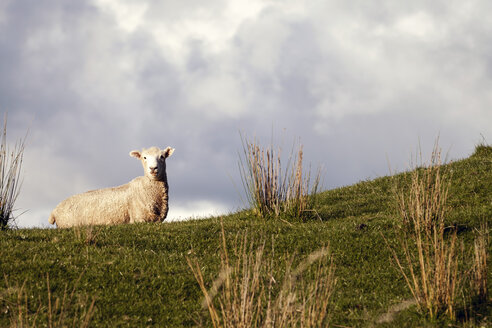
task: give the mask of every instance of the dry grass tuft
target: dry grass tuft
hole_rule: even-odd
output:
[[[436,142],[430,163],[414,170],[411,174],[411,182],[410,187],[397,187],[395,192],[398,203],[398,211],[403,223],[397,235],[401,236],[400,241],[404,256],[400,258],[393,249],[393,257],[420,309],[428,315],[432,320],[444,314],[454,321],[456,315],[456,304],[458,293],[461,287],[464,274],[458,267],[457,232],[453,227],[449,237],[445,235],[445,219],[449,210],[447,203],[450,178],[442,172],[441,157],[441,152]],[[412,251],[415,247],[417,254]]]
[[[97,238],[101,230],[100,227],[89,225],[85,226],[77,226],[73,228],[75,239],[83,243],[88,246],[91,245],[95,245],[97,241]]]
[[[320,185],[321,171],[319,168],[311,184],[311,172],[303,172],[303,148],[301,144],[295,152],[293,147],[285,169],[282,168],[282,156],[280,147],[276,151],[272,145],[264,149],[256,140],[250,141],[242,137],[243,149],[243,156],[240,156],[240,172],[248,203],[262,217],[272,216],[278,217],[282,214],[287,214],[299,219],[305,214],[313,211],[315,201]]]
[[[30,310],[34,305],[35,302],[28,295],[25,282],[20,286],[11,286],[5,275],[5,280],[7,288],[4,294],[0,296],[11,305],[7,307],[7,311],[10,312],[10,328],[46,327],[50,328],[65,327],[78,327],[85,328],[89,327],[90,322],[95,310],[95,297],[89,302],[89,298],[85,296],[76,295],[76,289],[82,275],[80,275],[70,293],[66,284],[62,298],[58,297],[54,298],[51,292],[49,274],[46,274],[47,298],[47,304],[43,304],[43,301],[39,298],[35,313]],[[14,301],[9,302],[7,296],[14,295]]]
[[[488,253],[487,253],[489,238],[489,233],[488,226],[485,222],[478,231],[474,243],[474,253],[473,260],[471,286],[470,286],[473,293],[479,303],[486,303],[488,300],[488,295],[487,280],[488,274],[487,261]]]
[[[327,327],[329,323],[329,313],[331,300],[336,282],[334,275],[335,267],[328,248],[323,248],[311,254],[293,270],[292,265],[293,258],[286,263],[285,274],[282,284],[278,283],[274,273],[273,260],[265,260],[265,241],[255,248],[254,243],[249,241],[246,233],[237,240],[232,258],[227,250],[225,234],[222,226],[222,238],[221,271],[209,290],[207,289],[198,260],[187,258],[188,263],[204,295],[203,307],[207,308],[214,327]],[[304,275],[314,275],[314,279],[304,279]]]
[[[14,219],[12,213],[14,210],[14,205],[20,191],[21,183],[20,177],[24,151],[25,147],[25,138],[19,141],[12,150],[9,150],[7,143],[7,117],[5,114],[3,130],[0,143],[0,230],[8,229],[10,225],[14,223]]]

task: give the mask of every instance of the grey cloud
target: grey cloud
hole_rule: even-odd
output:
[[[220,0],[216,0],[204,2],[199,0],[192,0],[174,1],[164,1],[148,2],[149,6],[146,12],[145,17],[148,19],[159,21],[165,20],[166,21],[173,21],[187,19],[192,19],[196,17],[203,17],[203,16],[212,18],[217,15],[220,15],[226,6],[228,1]]]
[[[7,22],[3,25],[0,39],[2,55],[1,67],[2,99],[6,102],[2,106],[18,111],[30,111],[34,106],[40,116],[46,115],[53,116],[59,110],[69,108],[74,96],[73,91],[69,89],[71,76],[80,64],[80,52],[76,51],[82,46],[76,42],[74,27],[81,23],[86,12],[91,10],[83,5],[74,5],[59,6],[56,1],[42,3],[21,1],[11,1],[6,9]],[[77,15],[70,15],[74,9]]]

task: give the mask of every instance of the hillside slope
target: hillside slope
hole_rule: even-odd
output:
[[[160,224],[140,224],[110,227],[89,227],[56,230],[34,229],[11,230],[0,234],[0,327],[9,326],[20,317],[37,326],[61,319],[79,319],[82,324],[93,300],[95,307],[88,326],[95,327],[170,327],[210,325],[207,310],[201,307],[202,294],[186,262],[186,257],[194,257],[199,261],[207,286],[211,284],[219,272],[222,220],[229,247],[237,237],[246,233],[254,244],[266,243],[267,255],[271,256],[274,243],[274,260],[279,277],[286,271],[284,261],[292,257],[295,265],[312,252],[328,244],[335,260],[337,285],[331,308],[332,325],[353,327],[394,326],[425,326],[429,324],[426,319],[418,315],[414,307],[402,306],[411,296],[400,273],[390,261],[391,253],[385,243],[383,236],[391,243],[395,241],[395,208],[392,190],[395,182],[406,183],[409,174],[402,174],[392,177],[386,177],[324,192],[319,195],[318,219],[307,222],[285,222],[281,220],[259,220],[248,210],[221,218]],[[492,147],[479,146],[470,158],[446,164],[445,171],[453,174],[450,195],[451,214],[447,220],[450,226],[458,226],[460,237],[469,247],[476,228],[485,220],[492,228]],[[491,306],[474,315],[483,325],[492,324]],[[492,269],[489,260],[489,290],[492,290],[491,279]],[[488,244],[489,255],[492,248],[492,243]],[[399,307],[403,310],[391,312]],[[380,318],[391,318],[386,322]]]

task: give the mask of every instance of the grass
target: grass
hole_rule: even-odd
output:
[[[471,270],[472,274],[471,284],[470,288],[479,303],[486,303],[488,299],[488,288],[487,284],[488,270],[488,253],[489,235],[488,224],[484,223],[477,231],[477,235],[474,242],[473,265]]]
[[[12,150],[8,148],[7,141],[7,115],[5,115],[3,129],[0,144],[0,230],[6,230],[14,224],[14,218],[12,214],[15,209],[14,206],[20,191],[21,183],[21,170],[25,145],[25,138],[17,142]]]
[[[80,278],[76,281],[71,291],[68,290],[68,283],[65,287],[62,298],[58,297],[53,298],[50,286],[50,281],[49,274],[46,274],[46,283],[47,295],[46,300],[29,298],[27,289],[25,280],[21,287],[17,285],[11,286],[6,276],[5,279],[6,289],[3,294],[13,294],[15,301],[7,305],[7,312],[11,314],[10,327],[14,328],[35,327],[45,304],[47,304],[47,308],[43,311],[47,313],[47,318],[43,318],[47,327],[51,328],[62,327],[79,327],[84,328],[89,327],[90,319],[94,312],[95,298],[89,304],[89,300],[87,296],[83,297],[76,295],[76,288]],[[29,312],[33,305],[36,310],[35,313]]]
[[[273,143],[267,147],[261,146],[257,140],[248,140],[242,137],[243,147],[243,155],[240,159],[239,166],[244,189],[248,203],[258,216],[263,218],[274,217],[279,218],[282,214],[297,219],[305,218],[307,213],[315,212],[314,208],[322,173],[319,169],[311,185],[311,172],[303,170],[303,146],[299,144],[297,150],[293,147],[284,170],[282,163],[282,152],[280,148],[274,149]]]
[[[292,268],[293,258],[288,259],[285,264],[285,272],[283,276],[282,283],[278,284],[281,280],[273,262],[275,257],[267,257],[265,251],[265,240],[259,242],[258,246],[248,240],[247,232],[237,236],[233,249],[234,254],[229,254],[223,223],[222,226],[222,244],[220,273],[208,291],[198,260],[187,258],[187,262],[195,277],[204,296],[203,307],[207,308],[214,327],[326,327],[329,322],[329,309],[336,282],[334,275],[335,267],[328,247],[324,247],[311,253],[296,268]],[[309,280],[305,277],[315,263],[317,263]],[[274,254],[274,241],[270,252]]]
[[[394,259],[404,278],[420,310],[429,316],[430,320],[435,320],[443,314],[447,315],[451,320],[455,320],[457,297],[466,274],[465,270],[458,267],[457,232],[457,227],[450,227],[450,237],[445,237],[445,219],[448,215],[449,210],[447,203],[451,179],[449,175],[442,172],[441,151],[436,144],[429,164],[424,164],[422,168],[415,168],[410,175],[411,182],[410,186],[397,183],[395,192],[397,201],[399,215],[402,223],[397,229],[400,236],[400,245],[404,254],[403,259],[394,252]],[[417,248],[417,255],[412,251]],[[481,276],[482,280],[487,278]]]
[[[46,278],[48,273],[53,312],[57,297],[62,301],[65,290],[75,290],[74,302],[64,310],[64,316],[73,320],[86,313],[94,300],[94,309],[89,322],[89,327],[187,327],[214,326],[208,308],[202,308],[204,294],[187,262],[188,258],[199,265],[206,291],[210,292],[221,271],[225,237],[230,266],[234,267],[246,234],[248,254],[254,264],[257,250],[264,244],[261,262],[271,265],[263,273],[274,272],[272,300],[278,295],[288,271],[293,272],[313,253],[329,244],[330,255],[336,268],[335,273],[336,283],[327,312],[330,325],[334,327],[427,327],[449,325],[460,327],[484,327],[492,325],[492,309],[490,295],[484,293],[485,301],[476,296],[468,297],[473,282],[462,283],[465,294],[459,294],[455,305],[456,321],[440,317],[433,322],[419,312],[414,302],[409,302],[413,297],[398,267],[392,264],[393,252],[386,245],[385,239],[392,245],[398,245],[400,236],[395,228],[400,223],[392,187],[396,180],[410,187],[411,171],[391,177],[385,177],[319,193],[316,210],[321,218],[307,221],[257,220],[256,214],[250,210],[234,213],[223,218],[212,218],[199,221],[130,225],[73,229],[20,229],[3,231],[0,235],[0,295],[0,327],[9,327],[16,313],[11,305],[20,303],[11,286],[24,286],[23,305],[27,295],[28,305],[22,316],[36,319],[37,326],[49,326],[49,307]],[[474,246],[484,221],[490,226],[492,215],[492,147],[480,146],[470,158],[448,163],[442,167],[443,172],[452,172],[447,201],[448,213],[444,220],[445,227],[456,227],[459,248],[463,244],[465,256],[458,256],[458,265],[469,268],[474,256]],[[317,265],[322,262],[316,262],[302,273],[302,284],[311,284],[315,281]],[[490,261],[485,261],[486,269],[474,269],[476,274],[487,275],[487,291],[491,288]],[[220,312],[219,298],[222,289],[218,288],[213,302]],[[491,244],[484,242],[486,250],[479,252],[486,257],[492,250]],[[398,248],[394,250],[402,260],[405,252]],[[84,308],[76,307],[79,299],[85,302]],[[410,250],[416,255],[418,250],[410,245]],[[329,260],[322,268],[329,268]]]

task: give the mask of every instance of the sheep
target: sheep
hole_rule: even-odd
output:
[[[129,152],[130,156],[141,160],[144,170],[144,176],[137,177],[128,183],[121,186],[90,191],[72,196],[61,202],[52,212],[49,219],[49,224],[55,224],[59,228],[64,228],[82,225],[106,225],[143,222],[163,222],[168,214],[168,186],[165,159],[173,154],[174,148],[168,147],[162,150],[157,147],[152,147],[141,151],[136,150]]]

